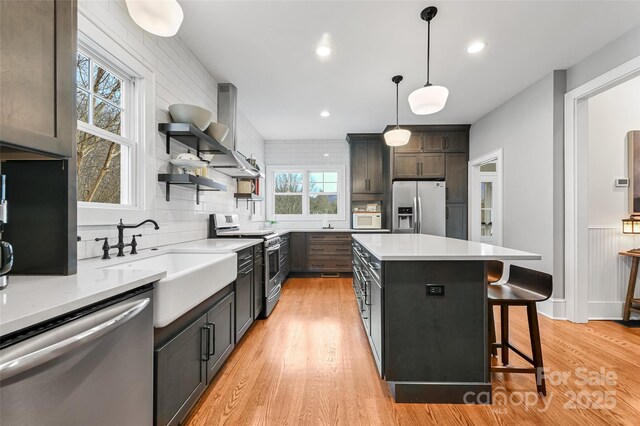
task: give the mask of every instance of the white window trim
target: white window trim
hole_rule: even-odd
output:
[[[268,214],[267,219],[274,219],[280,221],[320,221],[326,219],[334,221],[346,220],[346,205],[345,201],[346,193],[346,171],[344,165],[336,165],[332,166],[324,165],[280,165],[267,166],[266,180],[267,196],[267,210]],[[338,172],[338,213],[334,215],[330,214],[309,214],[308,210],[309,192],[308,178],[309,172]],[[275,182],[274,176],[276,172],[299,173],[303,173],[304,177],[303,184],[303,214],[299,215],[275,215],[275,192],[274,188]]]
[[[99,63],[103,62],[100,58],[108,58],[107,67],[110,61],[119,69],[134,77],[133,93],[127,94],[129,99],[125,109],[143,119],[133,120],[128,124],[134,126],[127,135],[137,141],[134,157],[131,162],[130,175],[132,181],[130,199],[131,205],[112,205],[97,203],[78,203],[78,226],[99,225],[111,225],[117,223],[121,218],[126,222],[136,222],[153,216],[155,175],[155,75],[152,69],[140,62],[136,57],[107,34],[80,11],[78,15],[78,45],[88,52],[97,55]],[[109,139],[116,139],[117,135],[109,134]],[[95,127],[91,126],[91,133],[97,133]],[[123,137],[123,144],[130,145]],[[82,129],[83,125],[79,124],[78,128]]]

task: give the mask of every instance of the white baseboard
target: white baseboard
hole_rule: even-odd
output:
[[[549,318],[557,320],[566,320],[566,299],[556,299],[552,298],[538,304],[538,312],[543,315]]]
[[[623,310],[624,302],[598,301],[589,301],[588,314],[589,320],[621,320]],[[631,319],[640,319],[640,315],[632,312]]]

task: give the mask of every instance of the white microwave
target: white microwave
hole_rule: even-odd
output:
[[[375,213],[357,212],[353,214],[353,229],[381,229],[381,213]]]

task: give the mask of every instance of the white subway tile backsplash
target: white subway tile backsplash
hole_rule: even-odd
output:
[[[155,122],[169,122],[168,105],[175,103],[188,103],[205,107],[217,115],[217,82],[178,36],[169,38],[157,37],[141,30],[129,17],[124,0],[80,0],[79,10],[130,53],[154,71],[156,84],[155,91]],[[216,212],[230,213],[236,211],[243,216],[243,222],[249,220],[250,211],[241,206],[236,210],[233,194],[236,188],[234,180],[211,169],[209,177],[228,186],[227,192],[204,192],[200,194],[200,206],[195,203],[196,195],[194,191],[177,187],[171,187],[171,202],[165,200],[165,185],[160,183],[154,185],[154,195],[153,218],[160,224],[160,230],[155,230],[149,224],[134,232],[144,234],[138,241],[140,249],[206,238],[209,214]],[[95,238],[108,236],[111,244],[117,243],[116,221],[112,225],[79,227],[78,234],[83,238],[78,244],[78,259],[102,256],[102,242],[94,242]],[[247,156],[253,155],[263,167],[265,163],[264,140],[244,115],[238,110],[237,149]],[[177,154],[187,152],[187,148],[177,144],[172,144],[171,155],[166,154],[165,139],[158,132],[155,139],[156,172],[161,173],[171,173],[173,168],[167,161]],[[127,231],[125,240],[129,242],[134,231]],[[260,202],[258,217],[263,217],[263,207]]]

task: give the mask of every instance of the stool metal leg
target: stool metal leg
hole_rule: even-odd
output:
[[[530,339],[531,343],[533,364],[536,369],[536,385],[538,393],[542,395],[546,395],[546,386],[543,371],[543,363],[541,343],[538,319],[536,305],[534,302],[527,305],[527,313],[529,325]]]
[[[497,348],[495,347],[496,339],[496,334],[494,314],[494,306],[489,303],[488,317],[489,315],[489,346],[490,352],[492,356],[497,356]]]
[[[506,305],[501,305],[501,360],[503,365],[507,366],[509,363],[509,306],[505,304]]]

